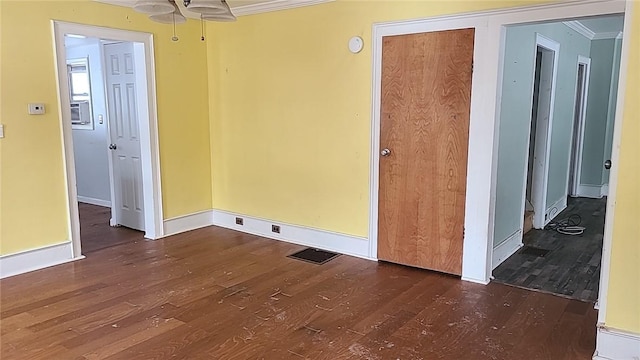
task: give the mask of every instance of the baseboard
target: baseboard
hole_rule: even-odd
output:
[[[222,227],[268,238],[331,251],[362,258],[372,260],[369,255],[369,243],[367,238],[364,238],[317,229],[247,216],[213,209],[213,224]],[[280,234],[272,232],[272,225],[276,225],[280,226]],[[236,225],[236,217],[243,218],[243,225]]]
[[[609,192],[609,183],[602,185],[601,190],[601,197],[603,197],[608,196]]]
[[[4,278],[64,263],[84,258],[84,256],[73,258],[72,251],[72,242],[65,242],[57,244],[21,252],[0,256],[0,278]]]
[[[522,230],[518,230],[512,234],[504,241],[499,244],[493,249],[492,262],[492,269],[494,269],[512,255],[519,249],[523,246],[522,239]]]
[[[615,329],[600,325],[598,324],[596,344],[596,350],[593,357],[594,360],[636,360],[640,359],[640,334],[633,333]]]
[[[211,209],[199,212],[182,216],[172,218],[164,220],[163,224],[165,237],[213,225],[213,218]]]
[[[545,224],[547,224],[551,221],[559,214],[564,210],[567,208],[567,196],[563,196],[563,197],[547,208],[546,212],[545,213]]]
[[[82,196],[78,195],[77,198],[78,202],[79,202],[100,206],[107,207],[111,208],[111,201],[94,198]]]
[[[598,199],[603,197],[603,186],[601,185],[584,185],[580,184],[578,187],[578,191],[577,193],[578,197],[593,198],[594,198]]]

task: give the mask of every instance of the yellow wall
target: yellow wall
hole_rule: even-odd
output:
[[[372,23],[527,4],[522,1],[339,1],[330,4],[240,18],[237,23],[209,26],[209,38],[216,40],[208,42],[213,204],[215,208],[285,222],[367,237],[368,230],[369,150],[371,111],[371,28]],[[611,285],[607,323],[621,329],[640,332],[640,252],[638,184],[638,136],[638,100],[627,104],[621,164],[623,168],[616,212]],[[639,99],[638,67],[634,66],[629,77],[627,99]],[[363,37],[365,46],[361,54],[353,55],[347,51],[347,39],[356,35]],[[635,57],[628,63],[639,64],[638,13],[637,9],[633,45]]]
[[[61,136],[61,124],[58,114],[57,83],[54,73],[54,60],[50,19],[154,33],[155,46],[160,154],[164,217],[168,218],[211,208],[210,163],[207,85],[206,45],[201,42],[199,22],[192,22],[178,27],[180,42],[171,42],[171,26],[151,22],[145,16],[125,8],[87,1],[11,1],[1,0],[0,39],[2,56],[0,71],[2,94],[0,98],[0,123],[5,124],[5,138],[0,140],[2,155],[0,193],[0,254],[7,254],[69,240],[67,202]],[[26,112],[28,102],[45,102],[47,114],[39,116],[29,116]]]
[[[640,188],[640,141],[640,74],[640,3],[634,3],[633,18],[631,34],[624,34],[630,38],[631,48],[628,70],[625,103],[623,114],[622,136],[620,152],[618,181],[615,212],[610,279],[606,317],[606,324],[612,327],[640,333]]]
[[[317,6],[240,18],[237,23],[209,26],[209,44],[208,49],[211,104],[212,182],[214,208],[280,221],[365,237],[368,233],[370,134],[371,110],[371,27],[374,22],[423,17],[527,4],[521,1],[338,1]],[[356,34],[364,39],[364,50],[355,56],[347,50],[348,39]]]

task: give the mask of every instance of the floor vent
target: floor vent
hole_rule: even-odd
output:
[[[290,255],[288,257],[319,265],[321,265],[335,258],[341,254],[335,253],[313,248],[308,248]]]
[[[529,246],[525,246],[523,250],[522,249],[521,254],[525,255],[529,255],[538,257],[542,257],[546,256],[549,252],[550,250],[535,247]]]

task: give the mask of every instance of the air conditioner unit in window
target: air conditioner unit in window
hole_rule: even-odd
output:
[[[71,119],[72,125],[83,125],[91,123],[90,115],[90,105],[89,101],[79,101],[77,102],[73,102],[70,104],[71,112]]]

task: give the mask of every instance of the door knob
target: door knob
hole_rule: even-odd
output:
[[[108,148],[111,150],[113,150],[117,149],[117,145],[112,143],[113,144],[110,144]]]
[[[384,149],[380,152],[381,156],[387,156],[391,154],[391,151],[390,150],[385,148],[386,149]]]
[[[604,164],[605,169],[610,169],[612,165],[612,164],[611,160],[606,160]]]

